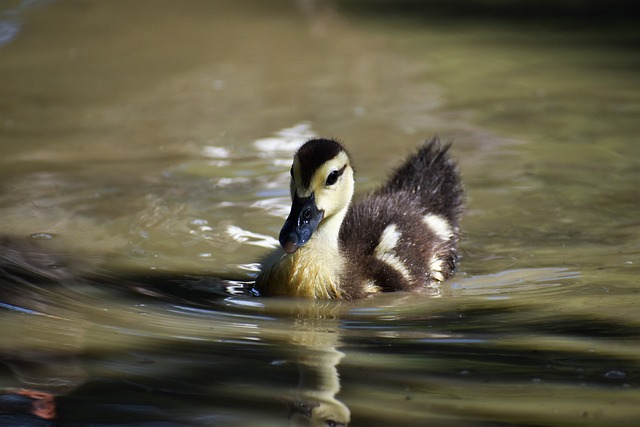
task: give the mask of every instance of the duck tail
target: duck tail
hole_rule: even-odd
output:
[[[461,216],[464,202],[464,191],[457,165],[448,155],[451,143],[442,144],[437,136],[421,145],[416,154],[412,155],[399,167],[393,173],[389,181],[381,190],[392,193],[401,192],[410,193],[413,199],[418,201],[425,213],[430,213],[441,215],[449,220],[457,228]]]

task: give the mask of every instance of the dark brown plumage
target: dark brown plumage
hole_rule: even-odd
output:
[[[434,139],[424,145],[393,172],[388,181],[378,189],[352,204],[345,218],[340,231],[340,251],[349,259],[342,283],[355,285],[344,287],[347,298],[358,298],[366,295],[367,288],[355,284],[368,282],[380,287],[381,291],[410,290],[433,287],[452,274],[458,257],[457,246],[459,235],[459,222],[463,211],[464,193],[456,165],[447,155],[450,145],[442,145],[438,139]],[[375,250],[385,229],[395,223],[398,232],[402,237],[394,251],[399,260],[407,267],[413,280],[409,280],[395,268],[375,257]],[[443,240],[428,227],[424,226],[423,217],[429,214],[437,215],[447,219],[453,234],[449,240]],[[432,271],[432,261],[435,257],[444,261],[439,272]],[[442,275],[435,277],[436,272]]]
[[[354,182],[350,158],[341,144],[336,141],[318,138],[306,142],[294,156],[291,187],[293,207],[281,234],[281,243],[287,250],[286,255],[279,249],[266,259],[256,285],[261,294],[354,299],[377,293],[399,290],[414,291],[431,289],[437,291],[440,283],[452,274],[457,260],[457,246],[459,238],[459,222],[463,211],[464,193],[456,164],[448,156],[449,145],[444,145],[436,138],[424,144],[393,172],[385,184],[354,203],[350,203]]]
[[[310,184],[311,178],[321,165],[333,158],[339,153],[346,150],[338,141],[323,139],[312,139],[308,141],[298,150],[297,155],[300,163],[301,179],[301,184],[307,188]]]

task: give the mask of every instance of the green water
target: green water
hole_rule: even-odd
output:
[[[545,11],[525,1],[519,9],[500,2],[328,2],[249,1],[11,2],[0,4],[0,142],[0,242],[0,423],[19,425],[47,421],[19,413],[1,398],[21,388],[56,394],[58,425],[264,426],[290,425],[318,402],[328,418],[358,426],[637,425],[640,421],[640,220],[639,67],[637,23],[624,9],[583,9],[564,1]],[[346,143],[356,162],[358,190],[372,189],[419,142],[436,134],[453,144],[468,193],[460,269],[439,299],[397,293],[351,303],[295,301],[253,298],[227,293],[223,279],[251,280],[257,261],[273,244],[288,209],[288,170],[295,147],[311,135],[335,136]]]

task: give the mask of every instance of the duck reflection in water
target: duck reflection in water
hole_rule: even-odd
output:
[[[91,308],[85,314],[84,306],[90,307],[96,282],[88,283],[89,288],[84,287],[83,267],[69,266],[67,260],[60,257],[56,249],[46,244],[18,238],[4,238],[0,252],[0,301],[3,309],[0,324],[3,335],[0,341],[0,374],[4,375],[0,391],[0,426],[10,421],[14,425],[48,425],[81,415],[70,410],[72,405],[95,405],[94,398],[102,405],[101,385],[85,371],[83,357],[94,348],[95,340],[85,338],[87,331],[96,332]],[[335,397],[341,389],[337,366],[344,356],[339,350],[339,324],[341,301],[298,300],[296,305],[287,300],[285,317],[289,330],[284,343],[266,327],[264,341],[281,347],[298,372],[298,384],[282,394],[257,397],[258,402],[266,401],[278,407],[283,400],[287,403],[289,423],[294,426],[347,426],[350,420],[350,410]],[[152,283],[139,282],[133,275],[117,283],[128,288],[134,286],[138,291],[147,285],[156,291],[154,298],[167,297],[169,301],[182,300],[186,295],[170,293],[177,290],[174,278],[153,277]],[[198,384],[205,377],[215,377],[221,383],[237,381],[232,369],[220,371],[214,366],[209,374],[191,378],[189,372],[176,372],[170,363],[166,371],[188,383]],[[127,310],[121,311],[116,303],[110,315],[100,311],[100,320],[116,327],[130,318]],[[124,333],[119,344],[120,335],[111,336],[112,341],[127,351],[131,344]],[[203,326],[213,350],[219,337],[207,326]],[[126,420],[125,405],[120,405],[109,415]],[[141,404],[151,398],[146,391],[143,396],[133,394],[132,401]],[[87,380],[93,391],[87,396],[78,391]],[[104,280],[99,286],[113,286],[117,284]],[[139,331],[155,326],[138,324]],[[209,344],[203,344],[195,353],[200,354]],[[149,349],[149,361],[158,355]],[[140,321],[138,310],[134,309],[135,320]],[[126,358],[113,364],[128,363]],[[145,353],[145,348],[137,348],[137,352]],[[225,395],[232,401],[234,395]],[[111,321],[121,316],[121,321]],[[169,336],[171,325],[167,325]]]
[[[289,405],[291,425],[296,427],[309,426],[347,426],[350,421],[350,412],[347,406],[335,398],[340,389],[339,375],[337,369],[337,365],[344,354],[334,349],[318,350],[316,354],[308,354],[304,360],[300,360],[298,365],[300,369],[300,380],[297,399]]]
[[[291,425],[297,427],[308,427],[347,426],[350,421],[350,411],[348,407],[336,398],[341,388],[337,366],[345,355],[337,349],[339,345],[338,313],[340,306],[335,304],[310,301],[310,305],[300,305],[296,321],[296,331],[293,335],[291,341],[298,349],[297,365],[299,369],[299,383],[294,395],[288,404]]]
[[[448,157],[449,145],[442,145],[437,138],[426,142],[395,171],[384,185],[364,198],[352,204],[355,182],[351,158],[342,144],[332,139],[317,138],[308,140],[295,154],[290,173],[291,211],[281,230],[279,238],[281,246],[262,261],[262,270],[256,281],[256,292],[266,296],[288,296],[305,297],[322,307],[322,300],[364,298],[376,293],[402,290],[442,294],[441,283],[453,273],[458,255],[459,223],[463,208],[464,193],[456,163]],[[350,420],[350,410],[335,398],[340,389],[337,366],[344,354],[337,350],[337,323],[332,330],[322,329],[320,321],[326,314],[305,312],[304,308],[298,318],[302,323],[298,335],[293,337],[302,350],[299,358],[300,382],[297,397],[290,406],[292,426],[346,426]]]
[[[286,339],[286,349],[297,351],[295,359],[299,372],[298,388],[287,396],[290,422],[295,426],[347,426],[350,421],[350,409],[336,397],[341,390],[337,366],[345,355],[339,351],[339,314],[342,301],[395,290],[430,292],[438,295],[442,294],[441,284],[453,271],[457,257],[458,223],[462,210],[463,192],[455,164],[447,155],[448,147],[434,140],[423,145],[398,168],[387,183],[362,201],[351,204],[354,182],[351,160],[341,144],[333,140],[315,139],[308,142],[297,152],[291,172],[291,193],[293,201],[290,217],[285,223],[280,236],[281,248],[264,261],[262,273],[257,278],[256,289],[264,296],[300,297],[293,313],[297,325]],[[84,372],[75,359],[82,351],[84,334],[90,322],[73,309],[78,307],[77,294],[64,301],[64,293],[71,283],[81,287],[86,283],[75,267],[66,276],[59,260],[49,258],[50,252],[36,248],[19,249],[17,242],[0,241],[0,248],[7,249],[0,254],[0,299],[10,310],[2,319],[22,326],[5,328],[15,334],[0,342],[0,360],[5,362],[25,386],[19,393],[38,399],[53,402],[53,395],[67,393],[84,381]],[[162,296],[166,287],[169,296],[181,288],[169,275],[152,278],[149,288],[140,287],[135,275],[124,275],[124,280],[109,278],[103,284],[118,282],[117,286],[145,290],[146,295]],[[31,310],[30,322],[17,322],[22,309]],[[56,409],[52,407],[50,412],[37,414],[42,418],[54,418]],[[189,287],[187,301],[198,296]],[[32,336],[37,345],[24,346]],[[207,284],[215,278],[207,277]]]

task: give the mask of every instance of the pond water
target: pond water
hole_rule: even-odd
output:
[[[621,8],[585,10],[565,1],[543,10],[526,1],[516,10],[501,2],[285,1],[15,1],[0,3],[0,305],[0,425],[121,426],[230,426],[345,425],[362,426],[639,425],[640,399],[640,97],[637,22]],[[356,161],[358,191],[372,189],[417,143],[436,134],[453,145],[468,191],[460,269],[438,298],[397,293],[354,302],[317,302],[249,297],[237,291],[256,274],[256,262],[272,247],[288,210],[288,171],[293,152],[308,136],[321,135],[343,139]]]

